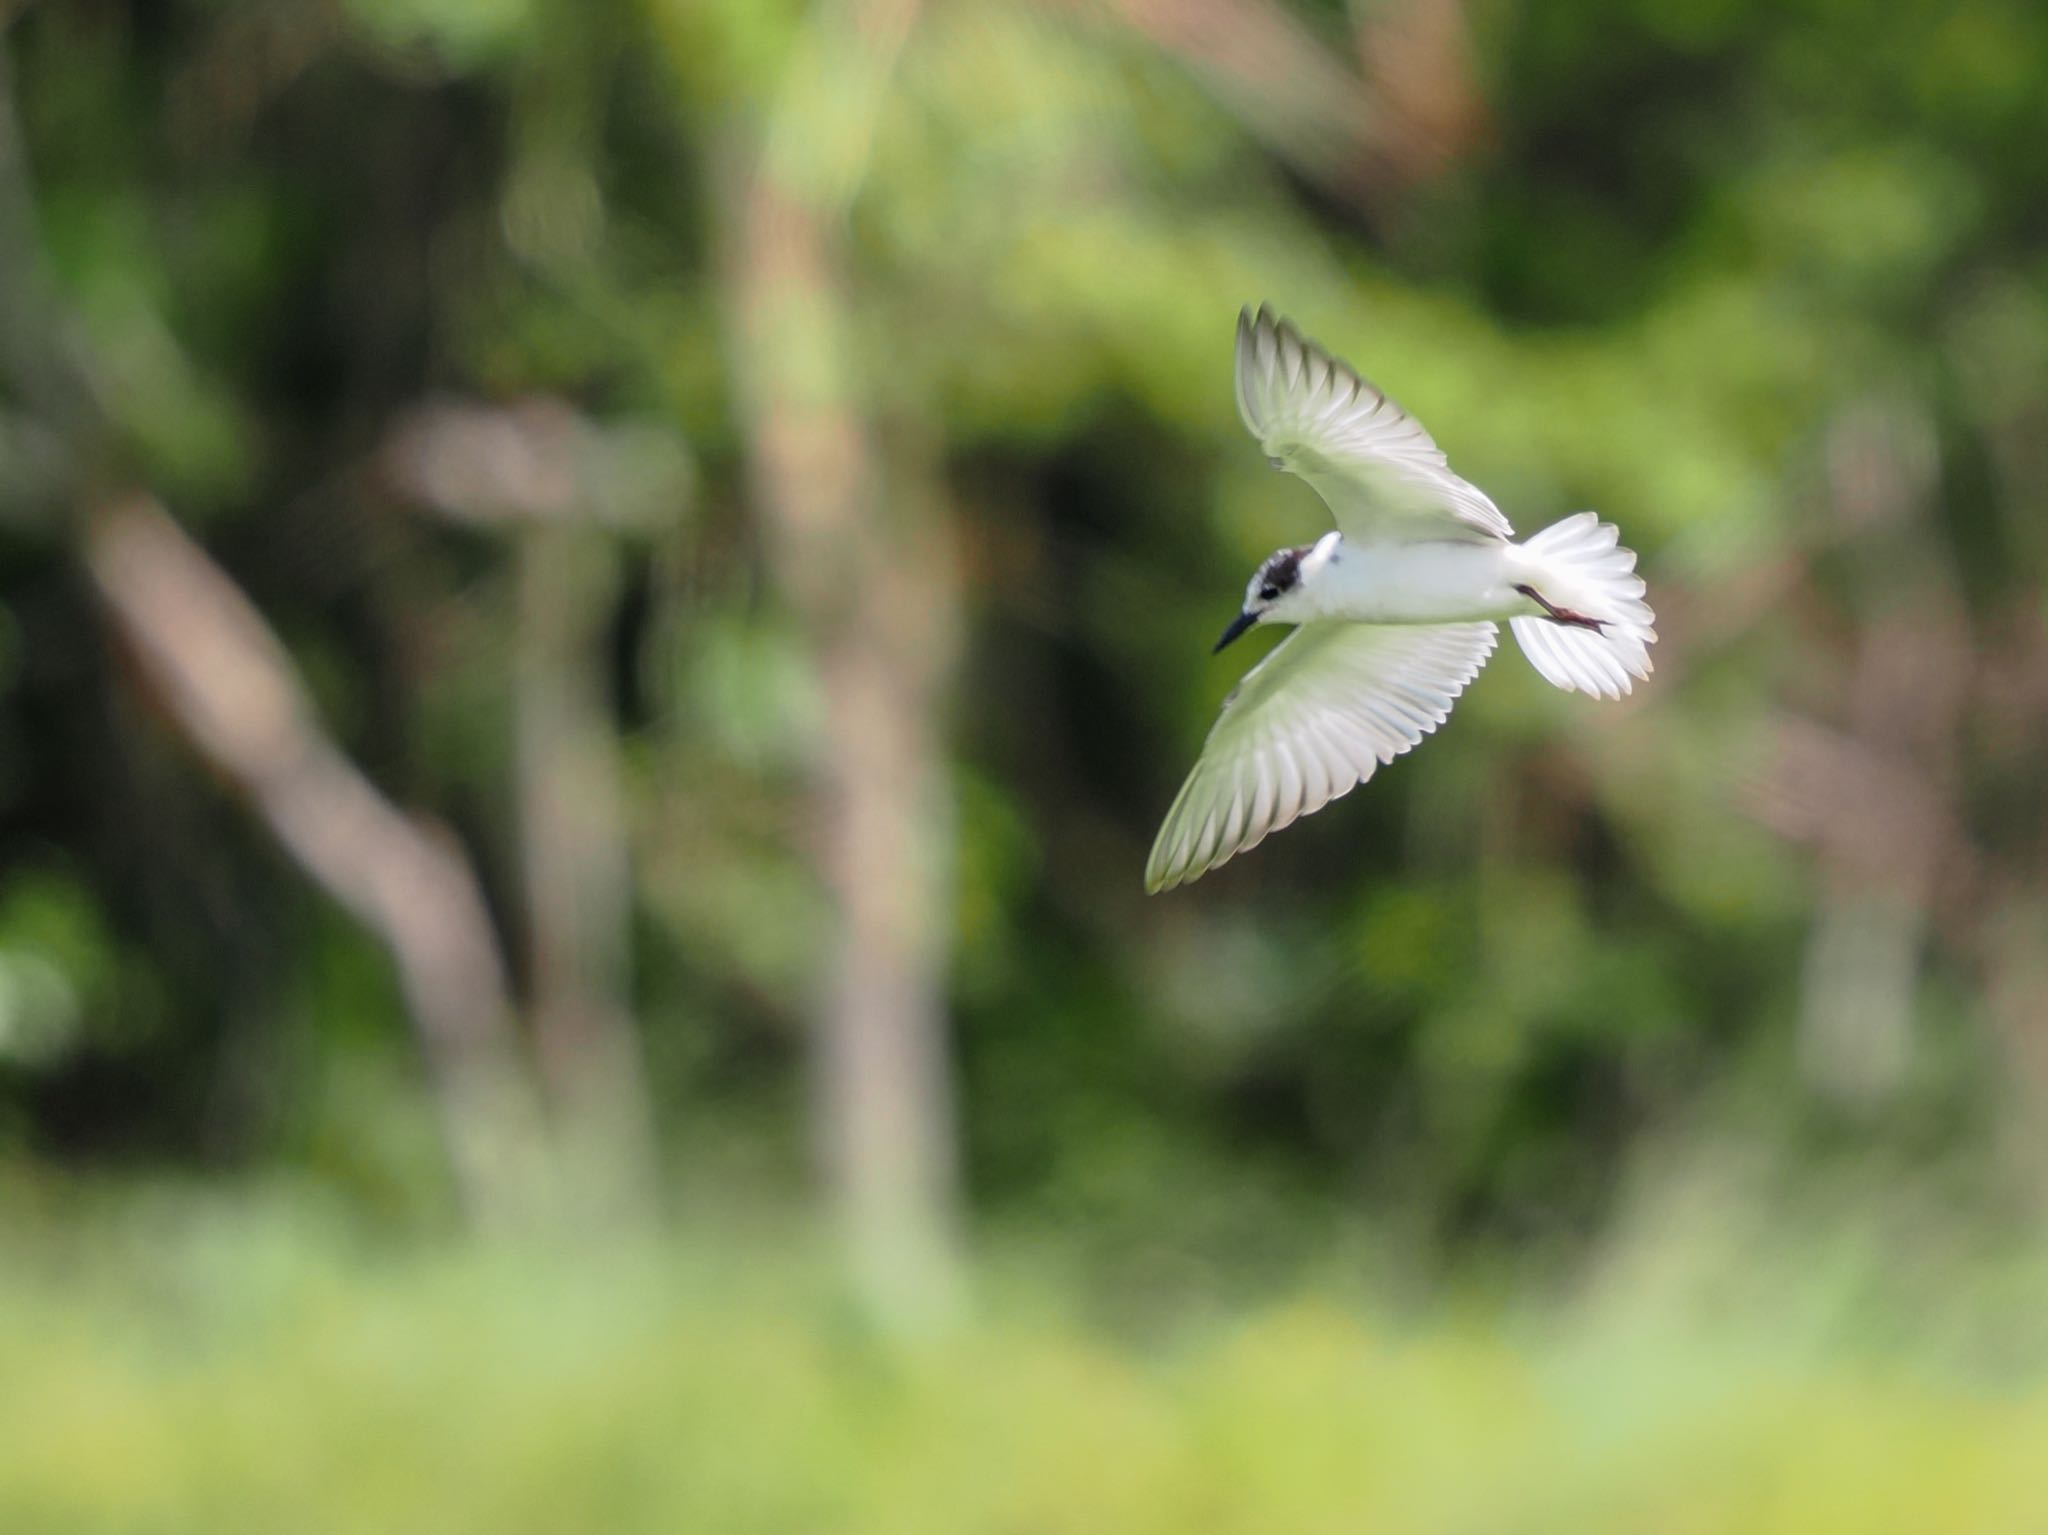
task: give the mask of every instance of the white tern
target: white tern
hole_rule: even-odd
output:
[[[1496,647],[1496,620],[1506,620],[1530,663],[1556,687],[1617,699],[1650,673],[1654,622],[1633,552],[1619,545],[1617,528],[1581,511],[1517,544],[1510,523],[1489,497],[1451,471],[1444,454],[1417,421],[1353,370],[1263,306],[1239,314],[1235,367],[1239,414],[1273,465],[1304,477],[1328,505],[1338,527],[1311,544],[1279,550],[1260,565],[1216,651],[1258,623],[1296,626],[1227,698],[1198,761],[1166,816],[1148,861],[1145,884],[1155,893],[1192,880],[1361,783],[1435,729]]]

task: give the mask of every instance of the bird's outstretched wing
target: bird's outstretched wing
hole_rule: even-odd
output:
[[[1384,626],[1319,621],[1298,628],[1249,673],[1227,700],[1195,766],[1164,821],[1147,863],[1146,888],[1155,892],[1192,880],[1369,778],[1379,765],[1409,750],[1446,719],[1457,697],[1481,668],[1497,643],[1494,623],[1478,621],[1426,626]]]
[[[1329,506],[1341,531],[1356,543],[1388,538],[1510,538],[1513,528],[1488,496],[1449,470],[1445,456],[1418,421],[1370,383],[1263,305],[1255,314],[1247,307],[1239,316],[1236,357],[1236,388],[1241,417],[1270,460],[1308,480]]]

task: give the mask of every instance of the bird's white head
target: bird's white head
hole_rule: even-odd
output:
[[[1312,545],[1279,549],[1263,562],[1247,585],[1242,607],[1213,649],[1220,651],[1253,626],[1265,622],[1300,623],[1318,612],[1316,583],[1336,556],[1341,534],[1332,531]]]

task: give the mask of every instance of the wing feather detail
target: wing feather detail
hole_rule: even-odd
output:
[[[1147,863],[1146,888],[1155,892],[1193,880],[1293,821],[1340,797],[1437,728],[1495,648],[1498,633],[1490,621],[1421,626],[1382,626],[1327,622],[1301,626],[1252,670],[1226,702],[1198,761],[1165,818]]]
[[[1237,334],[1236,389],[1241,417],[1270,460],[1307,480],[1327,503],[1345,536],[1360,541],[1389,538],[1512,538],[1512,527],[1490,498],[1449,469],[1445,455],[1418,421],[1376,387],[1264,305],[1240,312]]]

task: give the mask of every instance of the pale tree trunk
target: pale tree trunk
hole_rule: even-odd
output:
[[[1854,1106],[1880,1107],[1896,1095],[1912,1061],[1915,1015],[1939,874],[1957,839],[1949,810],[1957,740],[1971,677],[1971,635],[1952,569],[1922,527],[1938,479],[1934,431],[1923,406],[1909,397],[1874,397],[1836,421],[1829,440],[1830,499],[1845,545],[1859,552],[1857,591],[1861,607],[1843,742],[1863,763],[1838,777],[1833,801],[1840,810],[1817,847],[1822,886],[1803,971],[1800,1053],[1809,1080],[1825,1094]]]
[[[957,597],[940,520],[915,508],[899,480],[892,483],[890,527],[874,526],[860,560],[863,573],[857,607],[816,632],[827,709],[819,777],[821,856],[840,924],[820,1015],[817,1088],[824,1151],[864,1284],[887,1306],[923,1310],[950,1305],[956,1168],[945,1002],[952,819],[941,719]]]
[[[604,631],[616,598],[619,556],[607,532],[567,526],[529,528],[518,537],[518,619],[515,651],[520,815],[532,962],[532,1019],[541,1072],[555,1106],[572,1184],[601,1217],[644,1218],[653,1207],[653,1137],[638,1035],[630,1007],[630,870],[621,803],[619,746],[603,693]]]
[[[845,208],[856,191],[888,74],[915,18],[911,0],[831,0],[818,6],[794,55],[763,139],[747,154],[745,175],[728,177],[739,367],[756,492],[776,579],[799,620],[825,700],[814,765],[817,859],[833,902],[833,933],[815,1020],[815,1079],[823,1156],[859,1284],[885,1319],[912,1325],[947,1310],[956,1291],[955,1157],[944,998],[951,827],[941,715],[953,667],[958,595],[941,501],[918,457],[883,454],[862,404],[860,361],[851,351],[851,285],[843,248]]]
[[[529,942],[533,1035],[572,1190],[585,1216],[638,1221],[653,1215],[655,1200],[653,1117],[631,1002],[631,883],[617,730],[606,697],[608,625],[618,597],[622,540],[652,538],[677,521],[688,501],[689,465],[675,445],[630,428],[597,429],[561,402],[542,398],[497,408],[448,403],[424,406],[400,422],[379,454],[381,475],[404,499],[460,524],[493,530],[508,542],[515,564],[513,673],[520,839]]]

